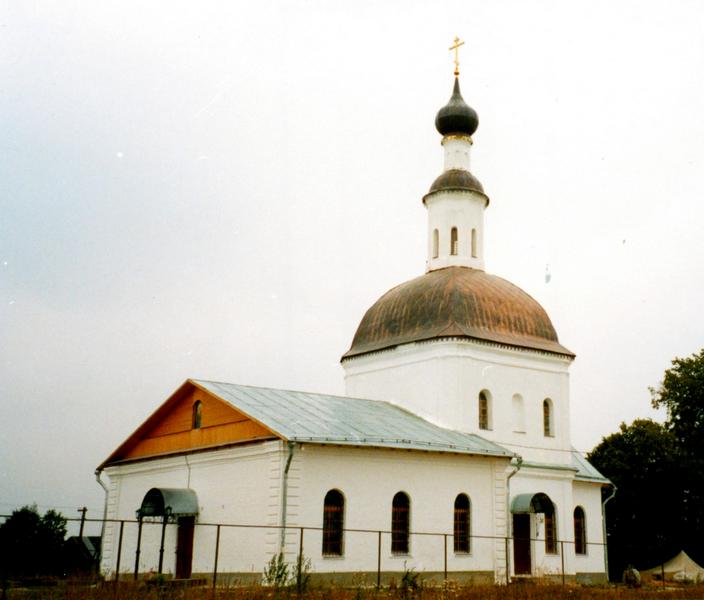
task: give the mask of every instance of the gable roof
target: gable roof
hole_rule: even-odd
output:
[[[510,458],[514,456],[512,452],[477,435],[443,428],[388,402],[207,381],[189,379],[101,464],[99,469],[127,458],[127,453],[164,419],[183,396],[185,390],[196,388],[214,396],[271,433],[271,437],[276,437],[288,442],[375,447],[481,455]]]
[[[293,442],[306,442],[438,451],[508,457],[515,456],[512,452],[477,435],[448,429],[435,425],[404,409],[384,401],[372,400],[248,386],[197,380],[192,382],[219,397],[262,424],[283,439]]]

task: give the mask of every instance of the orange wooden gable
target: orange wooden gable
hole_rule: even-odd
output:
[[[101,469],[115,462],[179,453],[259,439],[270,439],[278,436],[262,425],[239,411],[232,405],[188,380],[147,419],[99,468]],[[201,401],[201,422],[198,428],[193,427],[193,406],[197,401]]]

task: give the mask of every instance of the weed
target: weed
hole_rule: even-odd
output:
[[[278,589],[286,586],[289,580],[289,566],[285,559],[283,552],[273,555],[265,567],[262,580],[264,585],[273,587]]]

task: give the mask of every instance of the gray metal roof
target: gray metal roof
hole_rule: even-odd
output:
[[[365,446],[509,457],[515,456],[509,450],[473,434],[442,428],[388,402],[248,386],[199,380],[190,381],[220,398],[288,441],[322,444]]]
[[[610,483],[610,480],[606,478],[577,450],[573,449],[572,454],[572,463],[577,470],[575,477],[578,479],[603,483]]]
[[[197,495],[194,490],[187,488],[151,488],[144,497],[139,511],[142,516],[162,516],[197,515],[199,511]]]

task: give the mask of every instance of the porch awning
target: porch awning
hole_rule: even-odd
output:
[[[138,513],[139,517],[166,516],[193,516],[199,513],[197,496],[194,490],[187,488],[152,488],[145,495]]]
[[[549,497],[544,493],[524,493],[514,497],[511,503],[511,513],[515,514],[528,513],[538,513],[551,514],[555,511],[553,504]]]

